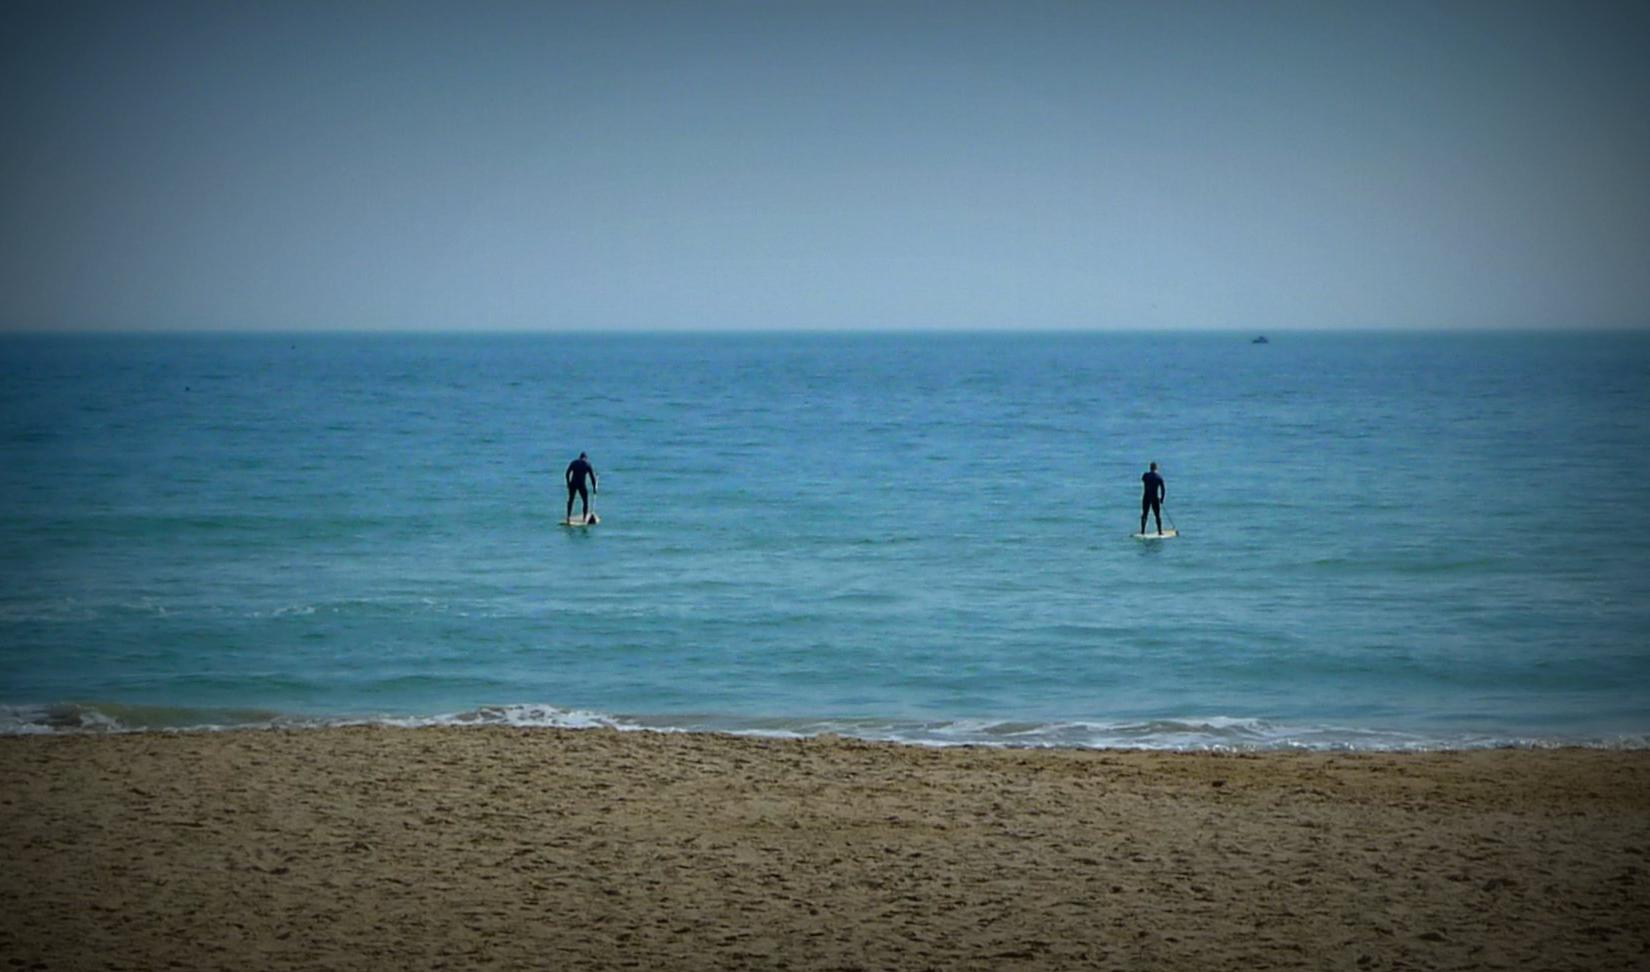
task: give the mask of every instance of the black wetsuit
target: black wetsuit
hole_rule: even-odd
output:
[[[1155,515],[1158,532],[1162,533],[1161,504],[1166,497],[1166,485],[1161,475],[1154,471],[1147,471],[1142,477],[1144,488],[1142,503],[1141,523],[1140,532],[1144,534],[1148,513]]]
[[[566,516],[570,519],[575,495],[581,499],[583,515],[589,516],[589,494],[586,482],[587,476],[593,485],[595,481],[595,472],[590,463],[581,457],[570,463],[565,474],[568,491],[567,508]]]

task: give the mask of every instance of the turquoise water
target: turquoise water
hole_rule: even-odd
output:
[[[1642,746],[1650,736],[1650,340],[1640,335],[1286,334],[1263,346],[1236,335],[44,336],[0,337],[0,731],[370,721],[639,726],[1038,745],[1413,747],[1555,742]],[[561,469],[585,449],[601,475],[600,527],[562,528]],[[1162,464],[1176,540],[1136,541],[1141,471]]]

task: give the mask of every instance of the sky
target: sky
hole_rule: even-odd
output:
[[[1650,3],[1405,2],[851,2],[233,2],[7,0],[0,16],[0,330],[467,330],[1565,328],[1650,328]]]

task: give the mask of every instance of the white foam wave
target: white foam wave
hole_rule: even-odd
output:
[[[500,706],[486,706],[473,710],[457,713],[423,717],[390,717],[368,721],[406,727],[443,726],[505,726],[525,728],[590,729],[594,728],[633,729],[645,728],[602,713],[585,710],[570,710],[548,705],[504,705]]]
[[[408,728],[443,726],[714,733],[775,738],[803,738],[827,735],[932,747],[979,746],[1007,748],[1148,749],[1183,751],[1413,751],[1574,746],[1609,749],[1650,749],[1650,733],[1603,735],[1551,735],[1419,732],[1340,726],[1292,726],[1261,719],[1215,716],[1119,722],[1088,721],[1024,722],[1001,720],[915,720],[758,718],[705,715],[626,716],[540,704],[493,705],[447,714],[302,717],[255,711],[196,710],[69,704],[0,707],[0,735],[293,728],[381,725]]]

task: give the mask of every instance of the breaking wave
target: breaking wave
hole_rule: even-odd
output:
[[[393,714],[338,716],[307,716],[248,709],[201,709],[102,704],[65,703],[50,705],[0,706],[0,735],[273,729],[311,729],[365,725],[411,728],[446,726],[711,733],[782,738],[829,736],[934,747],[983,746],[1007,748],[1142,749],[1181,751],[1425,751],[1494,748],[1539,748],[1569,746],[1610,749],[1648,749],[1650,735],[1587,736],[1443,733],[1430,734],[1344,726],[1301,726],[1256,719],[1215,717],[1113,722],[1097,721],[1023,722],[992,720],[803,719],[681,714],[649,716],[620,715],[541,704],[488,705],[460,712],[428,715]]]

